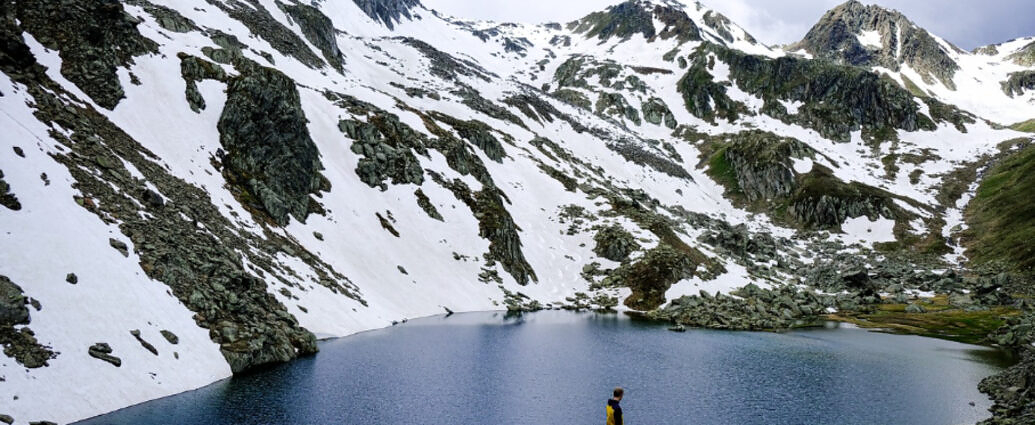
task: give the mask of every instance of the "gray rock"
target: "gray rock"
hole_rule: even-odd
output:
[[[319,158],[319,152],[308,131],[307,120],[301,108],[299,95],[294,81],[275,69],[260,66],[252,61],[237,61],[236,66],[241,75],[229,80],[226,103],[217,125],[223,150],[221,160],[228,183],[249,193],[256,204],[250,206],[262,208],[277,225],[287,225],[290,215],[303,223],[310,212],[311,193],[329,189],[319,171],[323,168]]]
[[[615,224],[610,226],[601,228],[594,236],[595,245],[592,251],[599,256],[617,262],[621,262],[626,260],[632,252],[640,249],[642,247],[636,241],[634,236],[619,225]]]
[[[10,327],[21,324],[28,324],[30,321],[30,315],[27,306],[29,302],[27,298],[23,295],[23,291],[21,287],[11,281],[5,276],[0,275],[0,328]]]
[[[74,285],[78,283],[78,278],[76,274],[74,273],[68,273],[66,276],[66,282],[67,282]]]
[[[141,336],[141,332],[138,330],[131,330],[130,333],[142,346],[153,354],[157,356],[158,352],[156,348],[151,344],[144,340]]]
[[[161,335],[171,344],[178,344],[179,340],[177,335],[170,331],[164,329],[160,331]]]
[[[126,12],[121,2],[98,0],[58,0],[54,1],[41,1],[19,2],[12,5],[21,27],[46,48],[58,51],[62,61],[61,74],[80,89],[100,106],[107,109],[113,109],[125,95],[117,74],[118,67],[128,68],[133,62],[133,57],[156,52],[158,45],[153,41],[141,35],[137,28],[139,21]]]
[[[905,311],[905,312],[910,313],[923,313],[927,311],[920,305],[915,303],[911,303],[906,306]]]
[[[125,257],[129,257],[128,247],[126,243],[122,241],[112,238],[110,238],[109,241],[110,246],[114,248],[118,251]]]
[[[90,356],[109,363],[117,367],[120,367],[122,363],[121,359],[112,355],[113,349],[106,343],[96,343],[88,348],[88,353]]]

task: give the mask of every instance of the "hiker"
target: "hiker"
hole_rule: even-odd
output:
[[[606,425],[624,425],[623,419],[622,410],[619,404],[623,396],[624,392],[623,388],[617,386],[613,391],[613,397],[607,401],[606,413],[607,413]]]

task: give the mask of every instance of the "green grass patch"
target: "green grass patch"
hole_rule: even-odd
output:
[[[903,75],[902,78],[904,84],[904,88],[914,95],[920,97],[925,97],[930,96],[926,93],[917,85],[911,80]]]
[[[972,344],[988,344],[987,335],[1005,324],[1007,318],[1021,314],[1018,310],[1006,307],[997,307],[981,311],[968,311],[949,305],[944,295],[918,302],[927,311],[923,313],[905,313],[906,304],[884,304],[877,306],[877,310],[871,313],[834,315],[829,315],[830,319],[852,323],[864,328],[882,328],[894,333],[912,334],[943,339]]]
[[[1035,133],[1035,119],[1032,119],[1024,121],[1009,126],[1011,129],[1024,132],[1028,132]]]
[[[722,147],[712,154],[708,162],[709,166],[707,173],[718,183],[727,189],[727,196],[741,194],[741,190],[739,186],[735,169],[731,162],[727,159],[726,155],[727,147]]]
[[[1035,204],[1032,200],[1035,193],[1035,145],[1030,145],[1011,154],[990,169],[980,183],[975,197],[968,206],[965,216],[970,227],[966,233],[968,256],[974,265],[992,262],[1006,262],[1014,271],[1030,275],[1035,269]]]

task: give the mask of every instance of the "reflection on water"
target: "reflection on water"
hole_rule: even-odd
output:
[[[499,312],[456,314],[409,321],[399,326],[321,343],[321,354],[214,384],[202,389],[129,408],[82,423],[89,424],[317,424],[598,424],[602,421],[603,404],[613,386],[625,386],[628,395],[622,403],[631,424],[933,424],[972,423],[985,417],[989,401],[975,389],[979,380],[1010,363],[1001,351],[921,337],[884,334],[832,325],[784,333],[693,330],[682,333],[667,332],[664,325],[624,315],[548,311],[514,316]]]

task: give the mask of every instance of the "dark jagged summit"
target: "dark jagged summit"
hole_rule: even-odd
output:
[[[413,8],[421,5],[420,0],[353,0],[357,6],[373,19],[382,23],[390,29],[394,29],[394,24],[400,22],[403,17],[412,21],[413,15],[409,12]]]
[[[951,57],[951,51],[963,52],[949,43],[942,43],[925,30],[912,22],[898,11],[886,9],[875,5],[866,6],[855,0],[851,0],[827,12],[810,30],[802,40],[790,46],[789,50],[803,49],[818,58],[829,59],[852,65],[865,66],[880,66],[897,71],[905,64],[919,73],[928,84],[936,79],[949,88],[954,88],[953,77],[959,66]],[[868,39],[867,35],[880,38]]]
[[[587,38],[597,37],[603,42],[613,37],[628,39],[636,34],[642,34],[649,42],[659,38],[665,40],[675,37],[681,42],[693,40],[701,40],[701,30],[685,12],[682,5],[664,0],[630,0],[610,7],[603,11],[592,13],[581,19],[568,24],[568,28],[578,33],[584,33]],[[662,29],[655,28],[654,18],[665,25]]]

